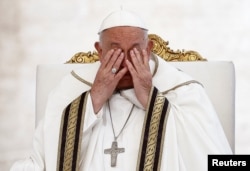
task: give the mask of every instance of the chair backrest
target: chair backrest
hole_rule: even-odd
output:
[[[194,51],[187,51],[181,50],[174,51],[168,47],[169,43],[165,41],[159,36],[151,33],[148,38],[153,41],[154,45],[152,52],[163,58],[165,61],[171,61],[171,64],[192,76],[193,78],[202,83],[215,108],[233,152],[235,151],[235,73],[234,64],[230,61],[207,61],[206,59],[202,58],[200,54]],[[43,117],[45,110],[47,98],[49,93],[63,77],[74,69],[76,69],[85,65],[91,65],[91,63],[99,60],[98,54],[95,52],[78,52],[70,60],[66,62],[68,64],[52,64],[38,65],[37,69],[36,100],[36,125],[41,118]]]

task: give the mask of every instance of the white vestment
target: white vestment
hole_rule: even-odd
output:
[[[169,102],[170,106],[169,114],[166,126],[160,171],[203,171],[207,170],[207,160],[208,154],[232,154],[230,147],[216,113],[202,86],[198,83],[182,84],[194,80],[181,71],[173,67],[168,63],[157,57],[159,65],[151,61],[151,67],[152,71],[157,68],[155,75],[153,77],[153,85],[161,92],[165,92],[164,94]],[[129,114],[133,104],[136,104],[124,129],[119,136],[117,140],[119,148],[125,148],[125,152],[118,154],[116,167],[110,167],[111,159],[110,154],[104,154],[104,150],[110,148],[114,138],[110,117],[110,112],[106,104],[102,108],[97,115],[94,114],[91,100],[89,95],[87,101],[81,146],[80,158],[80,171],[136,171],[144,117],[145,117],[145,110],[136,98],[133,88],[113,94],[110,101],[111,113],[114,125],[115,135],[118,135],[124,124]],[[12,171],[26,170],[29,171],[38,171],[42,170],[51,171],[55,171],[57,166],[57,161],[59,137],[59,133],[61,121],[61,116],[64,109],[69,103],[83,92],[88,91],[91,87],[77,79],[72,74],[68,74],[62,81],[54,91],[50,94],[44,119],[37,128],[34,140],[34,152],[28,159],[16,162],[12,167]],[[99,66],[99,61],[88,67],[80,69],[74,71],[76,74],[89,83],[93,83],[95,74]]]

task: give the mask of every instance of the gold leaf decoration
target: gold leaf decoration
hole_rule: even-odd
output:
[[[154,53],[162,58],[167,61],[206,61],[206,59],[201,56],[198,52],[189,50],[189,51],[182,50],[177,50],[175,51],[171,49],[168,47],[169,43],[168,41],[164,41],[161,37],[155,34],[150,34],[148,35],[149,39],[153,41],[153,47],[152,52]],[[79,52],[74,55],[71,59],[66,62],[67,63],[92,63],[98,61],[99,59],[98,53],[96,51],[90,52]]]

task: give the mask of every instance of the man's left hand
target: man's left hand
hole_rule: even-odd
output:
[[[141,54],[135,47],[134,49],[130,51],[131,59],[132,63],[128,60],[126,60],[126,63],[128,67],[128,69],[131,75],[133,80],[134,88],[136,96],[145,109],[146,108],[150,92],[150,91],[152,87],[152,75],[150,71],[149,61],[150,57],[147,53],[147,51],[146,50],[142,50],[142,56]]]

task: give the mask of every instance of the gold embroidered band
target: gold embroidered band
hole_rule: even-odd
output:
[[[137,171],[160,171],[162,153],[163,149],[164,137],[166,129],[166,125],[168,116],[168,101],[155,87],[151,93],[150,104],[145,117],[141,140],[140,149],[138,158]],[[80,146],[82,138],[81,136],[81,132],[83,128],[86,101],[87,93],[89,92],[85,92],[71,103],[66,108],[63,113],[61,124],[60,134],[59,141],[58,158],[57,165],[57,171],[79,171],[79,166]]]
[[[149,107],[145,117],[143,130],[142,135],[140,148],[137,167],[137,171],[160,171],[162,153],[163,149],[164,137],[166,129],[166,125],[168,116],[168,106],[169,104],[167,99],[160,93],[158,91],[155,87],[151,93],[151,97]]]
[[[79,169],[80,144],[81,144],[81,132],[83,128],[84,113],[85,107],[85,99],[87,96],[87,92],[85,92],[66,107],[63,113],[61,121],[61,125],[59,141],[58,157],[57,166],[57,171],[78,171]]]

